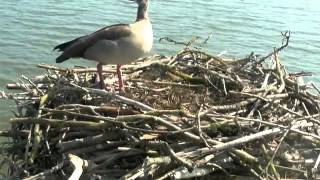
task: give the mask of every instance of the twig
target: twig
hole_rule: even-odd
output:
[[[316,178],[316,174],[318,171],[318,167],[320,163],[320,154],[319,154],[315,163],[312,169],[312,174],[314,178]]]
[[[102,96],[107,96],[105,97],[113,98],[121,102],[132,105],[136,106],[142,109],[142,110],[151,111],[155,110],[155,109],[142,103],[125,97],[118,95],[114,93],[110,93],[103,90],[89,88],[85,88],[81,87],[80,89],[82,89],[89,93],[90,94],[94,94]]]
[[[47,178],[52,177],[53,174],[58,171],[62,169],[67,163],[67,161],[63,160],[65,161],[63,161],[59,163],[55,166],[47,170],[45,170],[45,171],[23,179],[24,180],[32,180],[43,179]]]
[[[44,96],[44,92],[40,89],[38,87],[33,81],[32,83],[32,80],[23,75],[22,74],[22,78],[28,81],[32,87],[34,87],[37,91],[38,92],[40,93],[40,96]]]
[[[79,157],[71,154],[68,155],[68,156],[70,164],[74,169],[72,174],[71,175],[68,179],[69,180],[76,180],[80,179],[81,175],[82,176],[84,169],[85,165],[87,162]]]
[[[274,58],[276,62],[276,67],[278,75],[280,79],[280,84],[281,82],[279,89],[278,88],[278,93],[281,93],[285,88],[285,84],[283,70],[282,72],[280,61],[278,53],[280,52],[275,49],[274,52]]]
[[[168,82],[152,81],[150,81],[139,79],[130,79],[130,81],[135,82],[142,82],[148,84],[154,84],[159,85],[172,86],[176,87],[189,88],[203,88],[203,85],[199,84],[201,85],[195,84],[184,84],[180,83]]]
[[[154,143],[162,145],[165,148],[167,152],[173,160],[177,162],[179,164],[185,167],[189,170],[192,170],[193,169],[195,165],[194,164],[191,160],[177,156],[176,154],[167,142],[158,141],[160,142],[156,142]]]
[[[175,44],[184,45],[187,47],[185,48],[189,48],[196,40],[200,38],[201,37],[196,36],[194,37],[188,42],[187,43],[183,42],[176,41],[168,37],[162,37],[159,39],[159,43],[160,42],[164,40],[169,41],[167,42],[171,42]]]
[[[237,119],[243,121],[250,121],[260,123],[274,127],[277,127],[285,129],[289,129],[290,127],[265,121],[257,119],[248,118],[232,116],[228,115],[218,115],[210,114],[207,116],[217,117],[221,117],[229,119]],[[307,136],[311,136],[312,137],[320,140],[320,136],[319,136],[315,134],[305,132],[298,129],[295,129],[291,128],[290,130],[299,134]],[[310,117],[305,117],[301,118],[291,119],[288,121],[296,121],[296,122],[304,119],[308,119]],[[314,115],[313,117],[315,117]],[[296,128],[298,128],[297,126]]]
[[[265,143],[264,145],[263,143],[261,148],[262,148],[264,155],[265,153],[266,158],[270,163],[271,161],[270,165],[273,173],[277,180],[280,180],[281,178],[275,167],[275,166],[271,160],[270,162],[271,158],[272,157],[270,157],[266,148]]]
[[[199,136],[204,144],[207,146],[205,147],[211,147],[207,142],[203,136],[203,133],[201,127],[201,112],[203,108],[203,104],[201,104],[200,108],[197,114],[197,128]]]
[[[270,53],[266,56],[260,59],[257,63],[258,64],[260,64],[268,58],[272,56],[274,53],[274,52],[278,52],[282,50],[289,45],[290,35],[290,31],[285,31],[287,32],[281,33],[285,42],[280,48],[276,48],[274,51]]]
[[[221,144],[216,145],[211,147],[210,149],[208,148],[204,148],[197,150],[194,152],[189,155],[193,154],[194,156],[199,155],[200,155],[200,157],[220,151],[230,149],[243,144],[246,143],[259,139],[264,138],[268,136],[272,136],[280,134],[282,132],[280,128],[273,128],[275,129],[271,129],[259,132],[255,134],[249,135],[235,140]]]
[[[49,70],[60,71],[66,73],[93,73],[97,72],[97,69],[95,68],[68,68],[66,69],[57,67],[52,65],[44,64],[39,64],[38,67],[41,68]],[[105,73],[111,73],[115,74],[116,72],[115,68],[111,68],[109,65],[108,67],[104,66],[102,71]],[[126,71],[123,71],[123,73],[126,73]]]

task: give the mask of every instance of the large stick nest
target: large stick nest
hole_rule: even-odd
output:
[[[288,73],[280,62],[279,52],[288,45],[289,37],[286,33],[286,44],[264,57],[257,56],[252,53],[246,58],[231,61],[196,50],[188,47],[174,56],[152,56],[139,61],[134,64],[123,66],[125,85],[125,93],[118,93],[115,67],[110,65],[104,67],[105,82],[111,86],[108,91],[99,89],[95,69],[78,67],[71,69],[64,69],[47,65],[38,65],[46,70],[45,74],[32,78],[22,77],[19,83],[7,85],[9,89],[19,89],[23,92],[2,92],[2,98],[14,99],[17,103],[16,117],[11,119],[11,130],[2,131],[0,135],[11,137],[9,141],[3,144],[2,152],[5,156],[5,162],[9,164],[7,177],[14,178],[39,179],[52,178],[73,179],[171,179],[189,179],[196,178],[213,179],[232,178],[247,179],[316,178],[318,174],[317,168],[319,163],[317,150],[320,138],[318,133],[319,117],[319,96],[312,94],[318,89],[313,85],[313,92],[302,80],[307,73]]]

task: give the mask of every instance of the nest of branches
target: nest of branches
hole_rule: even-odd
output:
[[[251,53],[248,57],[237,60],[227,60],[219,56],[210,55],[188,46],[182,51],[172,57],[152,56],[123,67],[125,83],[125,93],[118,93],[115,66],[104,66],[105,82],[111,86],[111,91],[101,90],[97,81],[95,68],[76,67],[72,69],[64,69],[47,65],[38,65],[46,70],[46,74],[32,78],[23,77],[18,83],[8,85],[8,89],[18,89],[24,92],[3,92],[1,97],[15,100],[17,104],[16,118],[10,119],[11,129],[7,131],[2,131],[0,135],[11,137],[9,141],[3,143],[2,152],[9,167],[7,177],[13,178],[36,179],[56,178],[69,179],[188,179],[196,178],[205,179],[220,179],[225,178],[250,179],[316,178],[318,174],[319,154],[317,150],[320,140],[318,129],[320,122],[319,95],[312,94],[318,91],[315,85],[311,86],[303,83],[303,76],[309,73],[288,73],[280,61],[279,52],[288,45],[290,35],[286,32],[284,45],[263,57]]]

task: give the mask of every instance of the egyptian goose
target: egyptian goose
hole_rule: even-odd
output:
[[[149,4],[148,0],[129,0],[131,1],[135,1],[138,5],[137,17],[135,22],[131,24],[117,24],[105,27],[91,34],[83,36],[61,44],[55,47],[54,50],[62,51],[62,54],[56,58],[56,63],[60,63],[72,58],[82,58],[99,62],[98,63],[97,70],[102,89],[106,89],[102,74],[102,66],[106,64],[117,64],[117,71],[119,83],[119,88],[122,92],[124,89],[121,69],[121,65],[130,63],[135,60],[143,56],[151,50],[153,43],[153,35],[152,26],[148,16],[148,10]]]

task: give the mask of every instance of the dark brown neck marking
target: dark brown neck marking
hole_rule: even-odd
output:
[[[140,1],[137,14],[137,18],[136,21],[140,21],[141,20],[150,18],[148,16],[148,12],[149,4],[148,0],[141,0],[141,3]]]

